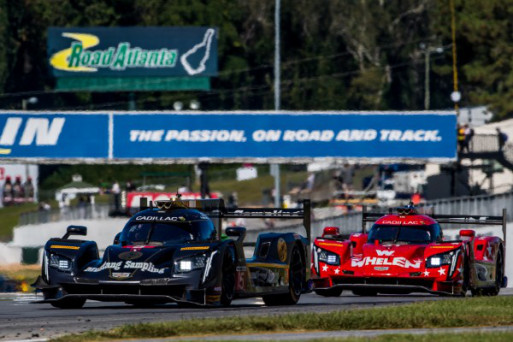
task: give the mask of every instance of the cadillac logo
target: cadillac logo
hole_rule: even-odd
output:
[[[143,253],[136,251],[130,251],[128,252],[124,252],[119,254],[118,257],[123,260],[134,260],[139,258],[144,255],[143,254]]]

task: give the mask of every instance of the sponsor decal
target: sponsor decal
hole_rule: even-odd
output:
[[[157,268],[150,262],[139,262],[127,261],[124,266],[124,269],[132,269],[139,270],[143,272],[146,272],[158,274],[163,274],[165,270],[165,268]]]
[[[377,266],[373,268],[376,270],[381,271],[385,271],[389,269],[389,267],[388,267]]]
[[[105,262],[101,265],[98,267],[88,267],[83,271],[86,272],[100,272],[107,269],[112,270],[119,271],[123,262],[119,261],[121,262]]]
[[[285,262],[287,258],[287,245],[284,239],[283,238],[279,238],[277,242],[277,253],[280,261]]]
[[[193,250],[191,251],[202,250],[207,250],[211,247],[207,246],[193,246],[191,247],[184,247],[179,250],[184,251],[188,251]]]
[[[140,258],[144,254],[138,251],[130,251],[128,252],[124,252],[119,254],[118,257],[123,260],[134,260]]]
[[[237,266],[236,269],[237,272],[243,272],[247,271],[247,267],[245,266]]]
[[[112,272],[111,277],[114,278],[127,278],[131,277],[131,273],[125,272]]]
[[[351,267],[362,267],[370,265],[377,266],[383,265],[384,266],[395,266],[403,268],[413,268],[418,269],[421,265],[422,260],[417,260],[411,261],[403,257],[396,257],[392,258],[384,257],[386,258],[380,257],[365,257],[361,260],[351,259]]]
[[[425,223],[424,221],[420,220],[412,220],[408,221],[402,220],[383,220],[378,223],[382,224],[399,225],[424,225]]]
[[[185,217],[181,216],[169,217],[171,216],[138,216],[137,218],[136,216],[136,221],[153,221],[166,222],[170,222],[185,221],[186,219]]]
[[[395,251],[393,250],[376,250],[377,255],[380,256],[391,256],[393,255]]]
[[[60,245],[51,245],[50,248],[57,249],[65,249],[76,250],[80,249],[80,246],[76,246]]]
[[[123,269],[139,270],[143,272],[147,272],[157,274],[162,274],[165,272],[165,268],[157,268],[150,262],[138,262],[128,261],[123,265],[122,261],[118,262],[104,262],[101,266],[97,267],[87,267],[83,272],[100,272],[107,269],[115,271],[119,271]]]

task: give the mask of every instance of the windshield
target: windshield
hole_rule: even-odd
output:
[[[440,227],[437,224],[431,225],[413,226],[389,225],[379,225],[375,224],[369,232],[368,241],[370,244],[377,240],[381,243],[387,242],[423,243],[429,243],[437,241],[441,239]]]
[[[215,229],[210,221],[200,221],[177,224],[153,222],[134,222],[126,227],[123,231],[121,238],[122,243],[126,245],[150,245],[157,246],[179,244],[196,241],[198,242],[210,240],[214,237]]]

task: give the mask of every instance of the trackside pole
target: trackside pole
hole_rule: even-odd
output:
[[[364,205],[362,209],[362,234],[365,234],[366,232],[366,222],[365,218],[367,211],[367,207]]]
[[[505,208],[503,208],[502,213],[502,227],[504,244],[503,253],[504,270],[506,270],[506,248],[507,244],[506,240],[507,232],[507,209]]]

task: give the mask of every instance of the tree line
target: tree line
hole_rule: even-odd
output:
[[[430,109],[450,109],[453,105],[449,96],[453,89],[451,9],[453,3],[455,12],[457,62],[462,106],[489,105],[499,120],[513,114],[513,102],[509,100],[513,92],[513,61],[510,57],[513,46],[513,26],[510,20],[513,10],[513,0],[281,0],[281,87],[282,109],[293,110],[420,110],[425,108],[425,86],[426,54],[429,53]],[[55,82],[49,70],[46,48],[46,36],[48,27],[107,26],[216,26],[219,30],[219,75],[211,80],[211,91],[167,92],[141,92],[135,94],[136,108],[141,109],[170,109],[175,101],[198,100],[204,110],[268,110],[274,108],[274,0],[7,0],[0,0],[0,104],[3,109],[20,109],[22,100],[35,95],[39,102],[30,105],[30,109],[55,109],[78,110],[126,109],[130,94],[126,92],[54,92]]]

